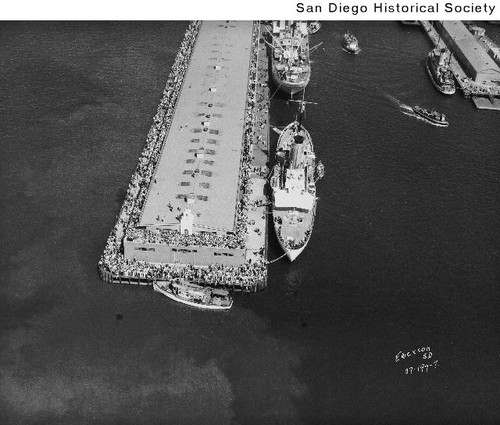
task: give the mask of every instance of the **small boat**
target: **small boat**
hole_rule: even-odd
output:
[[[446,120],[445,114],[432,110],[425,109],[421,107],[417,106],[413,106],[412,109],[415,114],[436,125],[446,127],[450,124]]]
[[[169,298],[187,305],[199,308],[217,310],[230,309],[232,305],[233,301],[227,290],[201,286],[184,280],[178,279],[173,281],[157,281],[153,282],[153,289],[161,293]]]
[[[309,35],[315,34],[316,33],[320,30],[321,26],[321,23],[318,21],[313,21],[309,23],[308,24],[308,31]]]
[[[359,47],[357,38],[352,34],[351,34],[348,30],[344,35],[342,39],[342,46],[343,50],[349,53],[356,54],[358,54],[361,50]]]

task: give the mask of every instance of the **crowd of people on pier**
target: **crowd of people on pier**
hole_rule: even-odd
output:
[[[213,264],[203,267],[195,266],[191,264],[170,264],[150,263],[142,261],[132,260],[118,260],[115,258],[112,263],[112,268],[111,273],[116,280],[119,276],[122,280],[133,279],[139,279],[151,282],[158,280],[163,280],[168,281],[179,278],[198,283],[204,286],[216,286],[229,287],[243,290],[254,291],[256,286],[261,285],[264,281],[264,277],[266,273],[266,264],[255,262],[251,262],[238,266],[230,266],[218,264]]]
[[[489,49],[494,60],[500,60],[500,49],[487,35],[486,37],[486,32],[484,28],[475,25],[475,24],[466,22],[464,23],[467,28],[484,47],[488,51]]]
[[[465,96],[491,97],[500,97],[500,84],[496,83],[492,84],[481,83],[475,82],[472,78],[468,77],[460,77],[460,84],[463,90]]]
[[[151,279],[165,279],[181,277],[193,280],[203,280],[210,284],[222,283],[244,287],[248,278],[254,282],[264,279],[266,271],[265,261],[253,261],[238,267],[218,265],[197,268],[191,265],[154,264],[126,259],[122,252],[122,241],[124,237],[131,241],[179,246],[207,246],[233,249],[244,248],[248,233],[247,225],[250,202],[251,185],[250,174],[253,170],[251,148],[254,136],[253,121],[256,105],[255,101],[258,39],[258,24],[254,24],[252,54],[249,76],[242,148],[242,160],[240,168],[239,191],[240,197],[236,212],[237,218],[234,233],[221,235],[209,232],[194,233],[189,235],[172,230],[152,230],[138,227],[143,207],[147,199],[151,182],[154,178],[155,168],[161,156],[175,110],[175,108],[199,29],[200,21],[193,21],[189,25],[171,71],[152,126],[147,137],[146,144],[130,182],[126,197],[114,228],[110,234],[103,254],[99,262],[99,269],[110,273],[115,276]]]

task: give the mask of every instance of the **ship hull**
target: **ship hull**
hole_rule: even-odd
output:
[[[309,237],[305,242],[300,248],[292,249],[288,248],[282,239],[280,238],[279,234],[279,230],[276,225],[275,228],[275,232],[278,236],[278,240],[280,245],[290,262],[293,262],[303,251],[307,245],[309,241]]]
[[[274,68],[273,69],[272,76],[274,84],[278,86],[280,90],[281,90],[288,94],[293,95],[299,93],[305,89],[309,82],[310,78],[310,73],[308,73],[306,77],[297,82],[292,82],[284,80],[278,77]]]
[[[437,90],[442,93],[446,95],[453,95],[456,91],[456,90],[455,86],[447,85],[440,85],[436,80],[433,74],[428,65],[427,64],[426,69],[432,83]]]
[[[356,49],[353,49],[347,48],[343,46],[342,48],[346,53],[353,54],[359,54],[361,50],[360,48]]]

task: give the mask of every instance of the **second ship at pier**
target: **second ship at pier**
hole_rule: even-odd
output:
[[[306,21],[273,21],[273,25],[271,34],[272,42],[272,59],[271,68],[273,81],[281,90],[292,95],[301,92],[309,83],[311,72],[309,53],[310,53],[309,46],[308,27]]]

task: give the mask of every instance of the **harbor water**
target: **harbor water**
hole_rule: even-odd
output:
[[[235,293],[233,309],[226,312],[199,311],[173,302],[147,287],[105,284],[98,277],[97,264],[122,203],[186,26],[187,22],[6,22],[0,23],[0,169],[2,204],[0,211],[1,266],[0,305],[0,424],[407,424],[492,424],[500,422],[500,312],[500,202],[500,113],[479,110],[459,93],[449,97],[436,92],[425,71],[425,59],[432,45],[421,28],[392,22],[358,22],[324,22],[320,31],[311,37],[310,45],[323,44],[312,53],[312,77],[305,94],[308,104],[304,124],[312,136],[317,157],[324,163],[326,174],[316,185],[319,198],[314,230],[307,248],[293,264],[283,259],[269,266],[267,290],[256,294]],[[271,124],[281,128],[293,119],[298,106],[272,87]],[[450,127],[438,128],[410,114],[413,104],[445,113]],[[352,56],[341,50],[341,37],[348,28],[358,39],[362,52]],[[268,255],[270,260],[283,255],[271,228]],[[481,23],[490,39],[500,44],[500,27]]]

